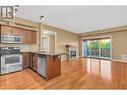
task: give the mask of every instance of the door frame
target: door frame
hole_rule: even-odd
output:
[[[101,39],[106,38],[110,38],[111,42],[110,40],[110,58],[107,59],[111,60],[112,60],[113,55],[112,52],[112,48],[113,50],[112,45],[112,36],[110,35],[106,35],[108,36],[103,36],[91,37],[84,38],[83,36],[82,41],[82,58],[84,56],[83,53],[83,40],[98,39],[101,38],[99,39],[103,38]],[[99,59],[105,59],[107,58],[97,58]],[[92,58],[96,58],[98,57],[90,57]],[[86,55],[85,57],[87,57]]]

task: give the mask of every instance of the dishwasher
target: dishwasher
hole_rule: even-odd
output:
[[[46,78],[46,56],[44,55],[40,55],[42,54],[38,55],[38,68],[37,72],[43,77]]]

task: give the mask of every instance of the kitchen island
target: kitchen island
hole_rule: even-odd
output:
[[[64,53],[52,53],[38,52],[30,52],[30,59],[29,57],[30,61],[30,68],[34,70],[35,71],[44,78],[44,79],[49,80],[61,75],[61,55],[66,54]]]

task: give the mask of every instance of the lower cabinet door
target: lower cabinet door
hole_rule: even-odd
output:
[[[37,71],[38,65],[38,58],[37,54],[33,53],[30,54],[30,58],[31,62],[30,60],[30,66],[33,70]]]
[[[23,52],[23,68],[28,68],[30,64],[29,63],[29,59],[30,61],[29,56],[29,52]]]

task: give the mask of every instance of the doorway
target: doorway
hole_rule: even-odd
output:
[[[55,52],[56,38],[56,33],[54,31],[48,30],[44,30],[42,38],[42,50],[46,52],[54,53]]]

